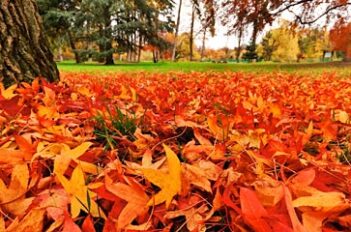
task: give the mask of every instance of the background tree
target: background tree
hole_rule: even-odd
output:
[[[177,18],[175,28],[175,32],[173,48],[172,57],[172,61],[176,61],[176,52],[178,51],[176,51],[178,43],[179,26],[180,24],[181,14],[183,2],[183,0],[179,0],[177,15]]]
[[[301,54],[300,55],[301,57],[309,59],[318,59],[322,58],[325,51],[329,51],[331,49],[329,41],[329,36],[327,31],[323,29],[313,28],[315,29],[305,29],[307,28],[303,29],[298,32],[299,40],[299,45]]]
[[[77,41],[77,31],[79,31],[78,25],[75,25],[75,16],[77,15],[81,0],[37,0],[39,11],[43,19],[43,23],[46,35],[49,39],[51,49],[54,50],[55,48],[62,49],[62,47],[65,43],[65,40],[69,44],[75,56],[76,63],[81,63],[81,58],[78,50],[76,45]]]
[[[118,54],[127,53],[127,60],[131,62],[140,61],[142,47],[147,44],[153,46],[154,62],[158,61],[159,57],[159,51],[168,45],[162,38],[161,33],[172,30],[174,25],[171,19],[173,4],[172,0],[131,0],[127,1],[119,0],[114,1],[110,0],[72,0],[58,1],[40,0],[41,11],[50,36],[56,39],[58,34],[63,34],[67,33],[72,49],[75,53],[78,62],[94,58],[95,60],[109,64],[114,64],[113,55],[117,52]]]
[[[345,23],[343,22],[338,22],[330,32],[330,38],[333,50],[338,51],[340,51],[344,53],[344,60],[349,61],[351,61],[351,23],[345,25]]]
[[[0,6],[0,76],[5,86],[11,85],[13,83],[18,83],[23,81],[30,82],[35,78],[39,76],[47,78],[50,81],[55,81],[59,79],[59,74],[51,52],[49,48],[47,39],[44,36],[42,23],[36,2],[32,0],[25,1],[17,0],[2,0]]]
[[[222,11],[222,22],[230,28],[232,33],[237,33],[244,29],[251,27],[252,31],[250,47],[247,47],[251,50],[255,50],[257,36],[266,26],[271,24],[285,12],[289,11],[295,18],[294,24],[313,24],[323,17],[327,17],[327,22],[333,18],[346,18],[350,12],[351,1],[343,0],[336,0],[332,1],[328,0],[261,0],[223,0],[222,3],[223,10]]]
[[[246,52],[243,54],[242,59],[243,59],[250,62],[255,61],[257,61],[258,57],[258,55],[256,51],[256,43],[255,45],[253,41],[251,41],[249,45],[246,48]]]
[[[194,36],[194,31],[195,19],[199,19],[201,23],[201,26],[200,33],[203,32],[202,45],[202,49],[204,52],[205,46],[206,34],[208,30],[210,31],[212,36],[214,35],[215,31],[215,17],[216,19],[215,10],[215,4],[213,0],[191,0],[192,8],[191,18],[190,22],[189,45],[190,52],[189,56],[189,60],[191,61],[193,60],[194,44],[195,34]],[[203,57],[202,55],[201,60]]]
[[[261,44],[259,47],[260,52],[259,52],[262,58],[266,61],[271,61],[272,59],[273,53],[277,50],[278,46],[278,42],[276,38],[273,35],[272,31],[269,31],[264,37],[262,40]]]
[[[283,21],[278,29],[271,30],[271,36],[270,40],[275,43],[275,48],[272,53],[271,57],[273,61],[286,62],[292,62],[297,61],[298,55],[300,54],[299,41],[299,37],[297,32],[291,30],[290,25],[289,27],[289,22],[285,21]]]

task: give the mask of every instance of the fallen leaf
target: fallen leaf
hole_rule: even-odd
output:
[[[33,209],[20,221],[16,224],[11,224],[6,230],[6,232],[20,232],[18,231],[25,232],[41,232],[43,231],[44,221],[45,210],[43,209]]]
[[[105,179],[106,183],[106,189],[110,192],[127,202],[127,204],[120,213],[117,223],[117,228],[122,229],[131,224],[134,219],[138,216],[146,213],[148,209],[146,206],[149,200],[149,199],[144,190],[139,185],[135,183],[131,185],[129,185],[122,183],[112,183],[112,181],[107,175]]]
[[[73,171],[71,179],[69,180],[60,173],[55,173],[60,182],[66,191],[70,196],[71,210],[72,218],[77,218],[79,215],[81,210],[96,217],[106,218],[102,210],[98,206],[94,200],[96,194],[89,190],[86,183],[82,169],[78,165]]]
[[[260,232],[268,232],[272,231],[272,229],[267,222],[262,218],[267,217],[268,217],[268,214],[264,207],[263,207],[255,193],[251,190],[246,188],[241,188],[240,191],[240,205],[241,203],[242,214],[244,219],[255,231]]]
[[[181,167],[180,162],[177,156],[167,145],[163,145],[166,155],[168,163],[168,170],[169,170],[167,174],[158,170],[150,169],[142,169],[142,171],[147,180],[148,180],[162,189],[149,201],[147,205],[149,206],[153,205],[157,205],[161,203],[166,202],[167,209],[173,198],[181,189]]]

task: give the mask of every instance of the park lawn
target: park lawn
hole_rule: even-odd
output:
[[[138,72],[142,71],[151,72],[168,72],[172,71],[187,72],[195,71],[200,72],[217,71],[221,72],[226,71],[244,72],[257,73],[264,73],[279,72],[304,74],[321,74],[326,72],[331,73],[336,73],[339,75],[351,75],[351,63],[336,62],[330,63],[294,63],[290,64],[284,63],[249,63],[251,64],[243,63],[238,64],[236,63],[230,63],[224,64],[205,62],[179,62],[175,63],[169,62],[160,62],[156,64],[151,62],[131,63],[118,63],[114,65],[107,66],[100,64],[92,63],[80,64],[76,64],[72,61],[58,62],[58,67],[61,72],[83,72],[92,73],[99,72],[97,73],[106,72]]]

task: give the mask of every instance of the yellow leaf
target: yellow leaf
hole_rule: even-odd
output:
[[[350,119],[348,113],[342,110],[335,110],[334,113],[335,121],[339,121],[339,122],[347,124],[350,123]]]
[[[270,106],[270,111],[273,115],[275,118],[279,118],[280,117],[282,113],[280,107],[278,105],[272,104]]]
[[[326,210],[346,204],[345,200],[345,196],[343,193],[339,192],[323,192],[319,191],[316,189],[311,196],[303,196],[296,199],[292,202],[293,206],[296,207],[301,207],[303,206],[321,208],[325,208]]]
[[[309,141],[313,134],[314,129],[313,122],[314,121],[310,121],[308,128],[306,130],[305,134],[303,136],[303,144],[305,144]]]
[[[29,173],[28,168],[26,164],[21,164],[15,166],[12,172],[11,181],[8,188],[6,186],[4,182],[0,179],[0,203],[4,204],[13,201],[17,199],[25,194],[27,190],[29,177]]]
[[[92,216],[106,218],[103,212],[98,206],[94,200],[96,194],[90,191],[85,183],[84,173],[78,165],[74,170],[72,174],[71,179],[69,180],[59,173],[55,173],[57,177],[67,193],[70,195],[71,209],[72,218],[75,218],[79,216],[81,210],[85,211],[86,213],[90,213]]]
[[[99,174],[99,168],[94,164],[79,160],[79,157],[83,155],[90,147],[93,144],[89,142],[85,142],[71,150],[67,144],[52,144],[48,146],[48,147],[44,149],[38,154],[35,156],[50,157],[50,156],[54,157],[54,172],[59,174],[64,175],[72,160],[76,162],[82,169],[85,172],[93,174]]]
[[[88,97],[92,96],[92,94],[89,89],[83,86],[82,86],[78,88],[77,91],[79,93],[84,96]]]
[[[119,96],[120,99],[127,100],[131,99],[131,97],[128,90],[125,86],[122,85],[121,88],[121,94]]]
[[[163,145],[166,155],[168,163],[168,167],[169,171],[167,174],[162,172],[158,170],[150,169],[143,169],[142,171],[147,180],[151,182],[162,189],[148,202],[147,206],[162,204],[160,203],[166,202],[166,207],[169,206],[173,198],[181,189],[181,167],[180,162],[176,154],[167,146]]]
[[[18,95],[13,92],[17,89],[17,84],[14,85],[13,85],[9,87],[6,89],[2,88],[4,87],[2,85],[0,89],[1,90],[1,94],[5,99],[9,100]]]
[[[130,90],[132,94],[132,99],[135,103],[136,102],[138,98],[136,90],[134,88],[130,87]]]
[[[40,105],[38,108],[38,113],[36,114],[40,117],[42,117],[50,119],[55,119],[59,117],[59,113],[57,111],[56,107],[48,107]]]

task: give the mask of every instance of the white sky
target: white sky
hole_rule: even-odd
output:
[[[227,36],[226,33],[228,31],[226,27],[221,24],[220,19],[216,19],[216,34],[213,38],[209,35],[207,36],[206,47],[209,48],[217,49],[225,47],[232,48],[236,47],[238,42],[236,36]],[[180,29],[180,33],[185,32],[190,32],[191,10],[191,5],[190,0],[183,0],[183,4],[181,16]],[[198,19],[195,25],[195,36],[197,33],[195,44],[199,47],[201,46],[201,34],[197,34],[200,29],[201,27]],[[265,33],[268,29],[276,28],[280,25],[276,21],[271,27],[267,26],[264,32],[260,34],[258,39],[260,40]],[[293,16],[288,13],[286,13],[280,18],[288,20],[292,20]],[[250,34],[245,36],[243,40],[243,44],[247,44],[250,38]],[[175,17],[177,16],[178,6],[178,0],[175,0],[176,4],[175,11]]]

